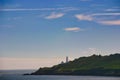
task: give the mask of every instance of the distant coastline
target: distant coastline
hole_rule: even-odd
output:
[[[30,73],[36,71],[35,69],[17,69],[15,70],[0,70],[0,73],[1,75],[6,74],[21,74]]]
[[[28,74],[23,74],[26,75],[73,75],[88,76],[119,76],[120,78],[120,54],[118,53],[115,54],[107,55],[108,56],[94,55],[86,57],[81,57],[72,61],[70,61],[67,63],[59,64],[52,67],[47,67],[41,68],[38,70],[32,73]]]

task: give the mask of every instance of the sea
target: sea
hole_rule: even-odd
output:
[[[0,80],[120,80],[120,77],[113,77],[99,76],[71,76],[57,75],[24,75],[22,74],[34,72],[36,70],[0,70]]]

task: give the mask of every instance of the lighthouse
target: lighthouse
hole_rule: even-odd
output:
[[[68,57],[67,55],[66,57],[66,63],[68,63],[69,62]]]

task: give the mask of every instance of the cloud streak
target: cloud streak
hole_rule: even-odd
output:
[[[45,17],[45,19],[56,19],[64,16],[64,13],[51,13],[50,15]]]
[[[0,11],[48,11],[61,10],[68,11],[79,10],[77,8],[73,7],[64,7],[62,8],[18,8],[8,9],[4,8],[6,9],[0,9]]]
[[[92,16],[88,15],[80,14],[76,14],[75,17],[79,20],[83,20],[92,21],[93,20]]]
[[[115,18],[119,18],[116,16],[120,16],[120,13],[96,13],[92,14],[86,14],[88,15],[84,14],[76,14],[75,16],[78,20],[91,21],[101,24],[106,25],[120,25],[120,20],[119,20]],[[109,20],[109,19],[111,16],[112,20]],[[109,15],[110,17],[108,17]],[[106,16],[107,16],[107,17],[106,18]],[[106,19],[106,20],[105,21],[105,19]]]
[[[120,14],[120,13],[97,13],[95,14],[90,15],[92,16],[119,16]]]
[[[104,10],[109,12],[110,11],[120,11],[120,9],[118,8],[114,8],[112,9],[108,9]]]
[[[70,27],[68,28],[63,29],[66,31],[77,32],[81,31],[83,30],[78,27]]]
[[[120,25],[120,20],[109,20],[107,21],[101,21],[97,22],[105,25]]]

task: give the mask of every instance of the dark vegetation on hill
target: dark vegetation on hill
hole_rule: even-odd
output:
[[[33,75],[88,75],[103,76],[120,76],[120,54],[118,53],[114,54],[112,54],[108,56],[94,55],[87,57],[81,57],[72,61],[68,62],[69,63],[59,64],[52,67],[47,67],[41,68],[35,72],[30,74]]]

